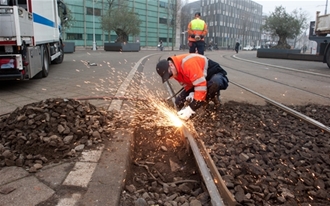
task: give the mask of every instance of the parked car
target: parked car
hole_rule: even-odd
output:
[[[253,49],[253,47],[251,46],[246,46],[245,48],[244,46],[242,50],[248,51],[252,51]]]
[[[254,46],[252,50],[257,50],[261,48],[260,46],[256,46],[255,48]]]

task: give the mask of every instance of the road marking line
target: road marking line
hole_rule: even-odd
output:
[[[136,71],[141,63],[144,59],[156,54],[150,54],[152,55],[148,55],[142,58],[135,64],[133,68],[129,73],[128,75],[118,89],[116,94],[115,97],[119,97],[124,96],[130,83],[132,80],[136,72]],[[112,100],[110,106],[109,105],[108,111],[115,110],[120,111],[123,100]]]
[[[104,145],[99,145],[101,146],[98,146],[96,150],[91,150],[83,151],[80,157],[78,158],[80,162],[95,162],[95,163],[99,161],[101,155],[104,148]]]
[[[57,205],[58,206],[74,206],[79,199],[81,198],[81,194],[77,193],[73,193],[71,198],[66,198],[60,199]]]
[[[74,167],[73,169],[68,175],[63,183],[63,185],[73,186],[77,186],[87,188],[88,184],[97,165],[97,163],[81,162],[76,162]]]

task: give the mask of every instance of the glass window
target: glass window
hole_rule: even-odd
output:
[[[164,8],[166,8],[167,4],[166,2],[160,1],[159,3],[159,7]]]
[[[67,33],[66,36],[67,34],[67,38],[65,39],[70,40],[83,40],[83,34],[75,33]]]
[[[159,38],[159,42],[160,41],[164,42],[162,43],[167,42],[167,38]]]
[[[102,34],[95,34],[95,40],[99,41],[102,40],[101,35]],[[93,40],[93,34],[87,34],[87,40]]]
[[[86,7],[86,14],[89,15],[93,15],[93,8],[91,7]],[[94,9],[94,15],[97,16],[101,16],[101,9],[95,8]]]
[[[165,18],[159,18],[159,23],[163,24],[167,24],[167,19]]]
[[[167,42],[167,40],[167,38],[161,37],[160,36],[159,41],[162,41],[163,43]],[[172,38],[170,38],[168,39],[169,41],[168,42],[171,43],[172,42]]]

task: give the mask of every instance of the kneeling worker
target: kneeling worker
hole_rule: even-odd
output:
[[[167,59],[159,61],[156,67],[156,71],[162,78],[163,83],[172,77],[184,86],[184,90],[177,96],[175,102],[178,109],[182,109],[178,113],[179,117],[185,120],[189,119],[192,114],[207,101],[212,100],[216,104],[220,104],[220,90],[226,90],[228,86],[227,72],[217,63],[202,55],[196,54],[184,54],[180,55],[172,56]],[[190,102],[188,107],[184,107],[184,104],[187,100]]]

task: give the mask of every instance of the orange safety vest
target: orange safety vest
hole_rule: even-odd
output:
[[[205,56],[191,53],[192,54],[185,54],[173,56],[169,57],[173,62],[177,70],[178,74],[175,78],[185,89],[187,91],[194,87],[194,99],[198,101],[203,101],[206,99],[207,89],[207,80],[206,80],[208,65],[208,60]]]
[[[193,20],[188,24],[188,29],[187,27],[189,37],[188,40],[189,41],[196,41],[195,38],[192,38],[191,35],[199,36],[203,35],[205,37],[208,31],[207,30],[207,25],[204,20],[199,19],[201,18],[197,18]],[[203,40],[205,39],[200,39]]]

